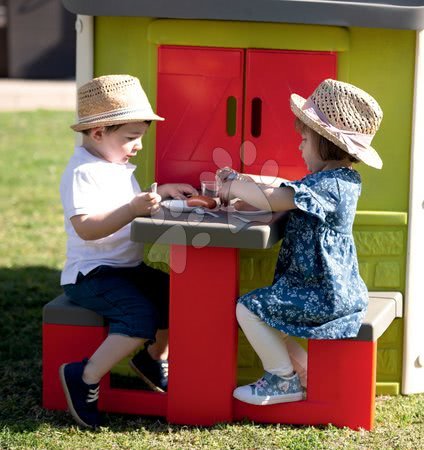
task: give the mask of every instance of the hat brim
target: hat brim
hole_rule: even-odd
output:
[[[69,127],[78,132],[86,130],[97,127],[110,126],[115,125],[119,125],[128,123],[150,121],[164,121],[165,119],[153,113],[149,114],[145,114],[142,116],[123,116],[119,118],[104,120],[94,120],[90,122],[78,123],[72,125]]]
[[[300,120],[313,130],[319,134],[332,142],[346,152],[368,165],[377,169],[381,169],[383,165],[382,161],[376,150],[369,145],[365,151],[360,152],[360,154],[353,154],[344,142],[325,128],[315,119],[308,115],[303,109],[304,104],[306,103],[306,99],[296,94],[291,94],[290,101],[291,110]]]

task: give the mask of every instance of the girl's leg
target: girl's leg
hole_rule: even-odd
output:
[[[300,378],[302,386],[306,388],[307,384],[307,353],[299,343],[295,339],[280,331],[268,326],[242,304],[238,304],[236,312],[240,325],[249,341],[262,361],[265,370],[276,375],[282,374],[280,365],[282,360],[284,372],[289,368],[285,359],[287,352],[294,369],[298,374]]]
[[[83,381],[88,384],[98,383],[102,377],[114,367],[117,363],[130,354],[146,341],[146,339],[115,334],[110,334],[90,358],[84,369],[83,376]]]
[[[302,385],[305,389],[307,386],[307,353],[301,345],[292,337],[283,333],[282,334],[286,344],[289,355],[293,365],[294,369],[299,376]]]
[[[269,326],[257,316],[251,312],[243,305],[237,303],[236,313],[238,321],[246,337],[261,360],[264,368],[267,372],[280,377],[286,377],[292,375],[293,371],[293,366],[287,348],[284,334],[278,330]]]
[[[257,316],[251,312],[243,304],[238,304],[236,311],[239,323],[249,341],[261,360],[265,371],[264,375],[258,380],[252,384],[237,387],[233,392],[233,396],[240,401],[257,405],[264,405],[296,401],[302,400],[304,394],[298,374],[293,372],[293,366],[291,361],[286,343],[286,335],[275,329],[269,326]]]

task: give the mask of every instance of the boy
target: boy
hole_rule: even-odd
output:
[[[130,224],[135,217],[154,214],[159,210],[161,197],[185,198],[185,194],[198,194],[192,186],[185,184],[166,184],[158,187],[156,192],[142,192],[133,174],[135,167],[128,161],[142,149],[142,139],[152,120],[165,120],[154,113],[138,79],[128,75],[108,75],[91,80],[78,90],[78,122],[70,128],[83,134],[82,146],[76,148],[63,174],[60,187],[67,235],[67,260],[61,276],[61,284],[71,301],[83,307],[93,310],[107,318],[109,323],[109,335],[91,357],[82,361],[65,364],[60,367],[60,376],[71,414],[80,425],[94,428],[100,424],[97,406],[100,379],[118,362],[144,344],[144,348],[135,355],[129,364],[154,390],[163,392],[167,388],[168,326],[168,303],[169,283],[167,275],[142,263],[143,245],[130,241]]]

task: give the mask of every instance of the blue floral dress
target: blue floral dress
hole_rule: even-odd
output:
[[[322,339],[335,339],[353,337],[357,335],[368,305],[368,291],[359,273],[356,250],[352,233],[352,229],[357,203],[361,190],[361,179],[359,173],[346,167],[311,174],[298,181],[281,183],[281,187],[285,186],[293,188],[296,210],[289,211],[272,286],[257,289],[241,297],[239,301],[270,326],[291,335],[305,338]]]

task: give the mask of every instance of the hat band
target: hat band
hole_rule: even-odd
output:
[[[111,111],[104,113],[93,115],[87,116],[83,118],[79,118],[79,124],[89,123],[94,122],[113,119],[118,119],[123,116],[136,115],[144,115],[148,114],[150,116],[153,114],[151,110],[149,110],[138,108],[122,108],[122,109]]]
[[[370,145],[375,134],[366,134],[353,131],[342,130],[332,125],[327,118],[313,102],[310,98],[308,98],[302,108],[302,111],[306,113],[310,118],[316,122],[323,128],[333,135],[345,144],[351,154],[355,156],[362,153],[366,152],[370,146]]]

